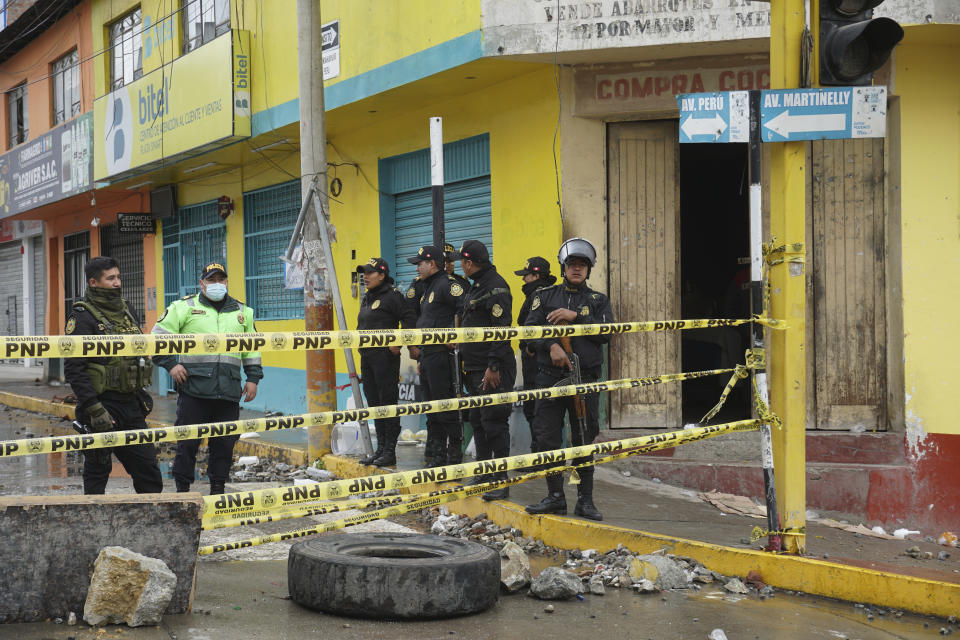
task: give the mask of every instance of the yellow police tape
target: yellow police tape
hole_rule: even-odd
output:
[[[179,441],[201,438],[218,437],[248,433],[275,431],[348,422],[478,408],[487,406],[634,388],[728,373],[734,369],[714,370],[570,385],[512,392],[346,410],[203,424],[76,435],[0,441],[0,458],[58,452],[81,451],[109,447]]]
[[[412,498],[408,495],[395,495],[375,498],[361,498],[349,500],[333,501],[320,501],[312,503],[297,505],[292,508],[281,505],[273,508],[232,513],[225,516],[203,517],[202,522],[202,529],[207,530],[234,527],[337,512],[353,509],[367,509],[378,508],[400,504]]]
[[[0,358],[55,358],[172,355],[296,351],[397,346],[408,346],[567,337],[736,326],[756,322],[775,329],[786,328],[785,322],[762,317],[748,319],[702,319],[549,326],[492,327],[334,331],[206,334],[185,334],[22,336],[0,336]]]
[[[631,451],[634,455],[705,439],[726,433],[759,429],[764,421],[755,419],[668,432],[587,445],[461,464],[313,484],[250,491],[204,497],[204,518],[211,519],[215,517],[316,502],[321,500],[336,499],[369,492],[407,488],[423,484],[465,479],[474,476],[538,466],[551,466],[594,455],[605,456]]]
[[[323,533],[383,518],[395,516],[484,493],[493,489],[523,482],[561,470],[554,467],[530,472],[510,479],[469,486],[463,485],[416,495],[404,502],[346,518],[288,532],[265,535],[254,538],[201,547],[197,552],[201,555],[246,548],[262,544],[287,540]],[[746,420],[731,423],[670,432],[639,438],[632,438],[614,442],[542,452],[551,458],[550,464],[562,463],[566,460],[584,457],[584,450],[593,451],[605,447],[606,456],[566,468],[576,474],[576,469],[663,449],[732,432],[756,430],[764,423],[759,420]],[[539,453],[479,462],[472,465],[480,473],[489,473],[488,462],[499,471],[536,465],[540,463],[513,465],[511,461],[538,457]],[[319,494],[323,493],[322,486],[358,482],[365,484],[374,481],[379,484],[395,484],[396,479],[421,472],[403,472],[395,474],[311,485],[310,489]],[[233,501],[236,496],[255,499],[255,495],[263,496],[280,490],[263,490],[254,492],[228,494],[227,501]],[[446,476],[449,469],[455,477],[460,464],[424,471],[443,471]],[[203,498],[209,507],[211,499],[222,500],[225,496]],[[638,440],[646,444],[635,445]]]

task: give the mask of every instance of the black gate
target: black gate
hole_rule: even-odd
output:
[[[145,317],[144,274],[143,251],[143,235],[136,233],[120,233],[118,225],[111,225],[101,228],[101,244],[103,255],[114,258],[119,264],[123,295],[137,318],[142,323]]]

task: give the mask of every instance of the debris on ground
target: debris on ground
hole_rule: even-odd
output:
[[[84,607],[84,620],[92,626],[125,623],[131,627],[159,624],[163,613],[171,601],[178,578],[162,560],[144,556],[123,547],[103,547],[96,560]]]
[[[529,585],[531,581],[531,575],[529,559],[520,547],[512,541],[507,541],[500,550],[501,562],[501,585],[510,593],[515,592]]]
[[[501,566],[531,566],[527,554],[550,558],[557,565],[548,569],[564,572],[579,582],[579,592],[602,596],[606,588],[630,589],[639,594],[659,593],[666,590],[685,589],[700,590],[704,584],[737,585],[736,593],[758,595],[762,598],[771,597],[775,590],[764,582],[759,573],[753,571],[743,579],[723,575],[712,571],[691,558],[677,557],[660,551],[653,554],[637,554],[620,545],[605,552],[595,549],[581,549],[562,550],[545,545],[542,541],[523,535],[523,531],[510,527],[501,527],[481,513],[474,517],[452,514],[444,506],[420,510],[417,518],[424,528],[435,534],[472,540],[493,548],[501,553]],[[522,569],[519,573],[511,568],[509,572],[502,569],[502,581],[505,591],[514,593],[523,589]]]
[[[530,585],[531,594],[542,600],[567,600],[577,597],[583,589],[581,578],[575,574],[558,567],[546,567]]]
[[[954,547],[958,547],[958,536],[952,532],[943,532],[939,537],[937,541],[939,545]]]
[[[247,482],[276,482],[286,484],[294,484],[296,480],[311,480],[319,482],[324,482],[339,479],[335,474],[325,469],[319,469],[309,465],[300,465],[296,466],[281,462],[274,462],[252,456],[241,456],[231,467],[230,482],[238,483]]]

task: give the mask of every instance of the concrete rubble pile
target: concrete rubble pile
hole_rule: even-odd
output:
[[[563,579],[557,571],[579,579],[580,587],[577,593],[604,594],[606,588],[629,588],[638,593],[653,593],[674,589],[700,589],[705,585],[712,584],[731,593],[757,595],[761,598],[773,597],[774,589],[753,573],[743,579],[721,575],[706,568],[693,559],[677,557],[663,553],[637,554],[621,546],[604,552],[595,549],[583,550],[561,550],[545,545],[542,541],[527,537],[519,529],[498,526],[482,513],[474,517],[451,514],[446,507],[421,510],[419,518],[434,534],[472,540],[493,548],[501,554],[502,585],[507,592],[518,592],[530,583],[529,560],[519,555],[533,554],[551,557],[558,566],[545,569],[539,576],[546,574],[552,585]],[[539,597],[538,592],[551,594],[546,599],[558,599],[552,591],[544,591],[531,585],[531,592]]]

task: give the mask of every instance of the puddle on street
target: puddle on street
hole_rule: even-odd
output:
[[[82,494],[82,479],[83,453],[76,451],[29,455],[0,458],[0,495],[39,495]],[[0,440],[75,434],[69,421],[39,415],[15,409],[0,411]],[[171,478],[172,455],[173,445],[162,446],[159,455],[160,470],[164,478]],[[114,457],[111,478],[129,478],[119,461]]]

